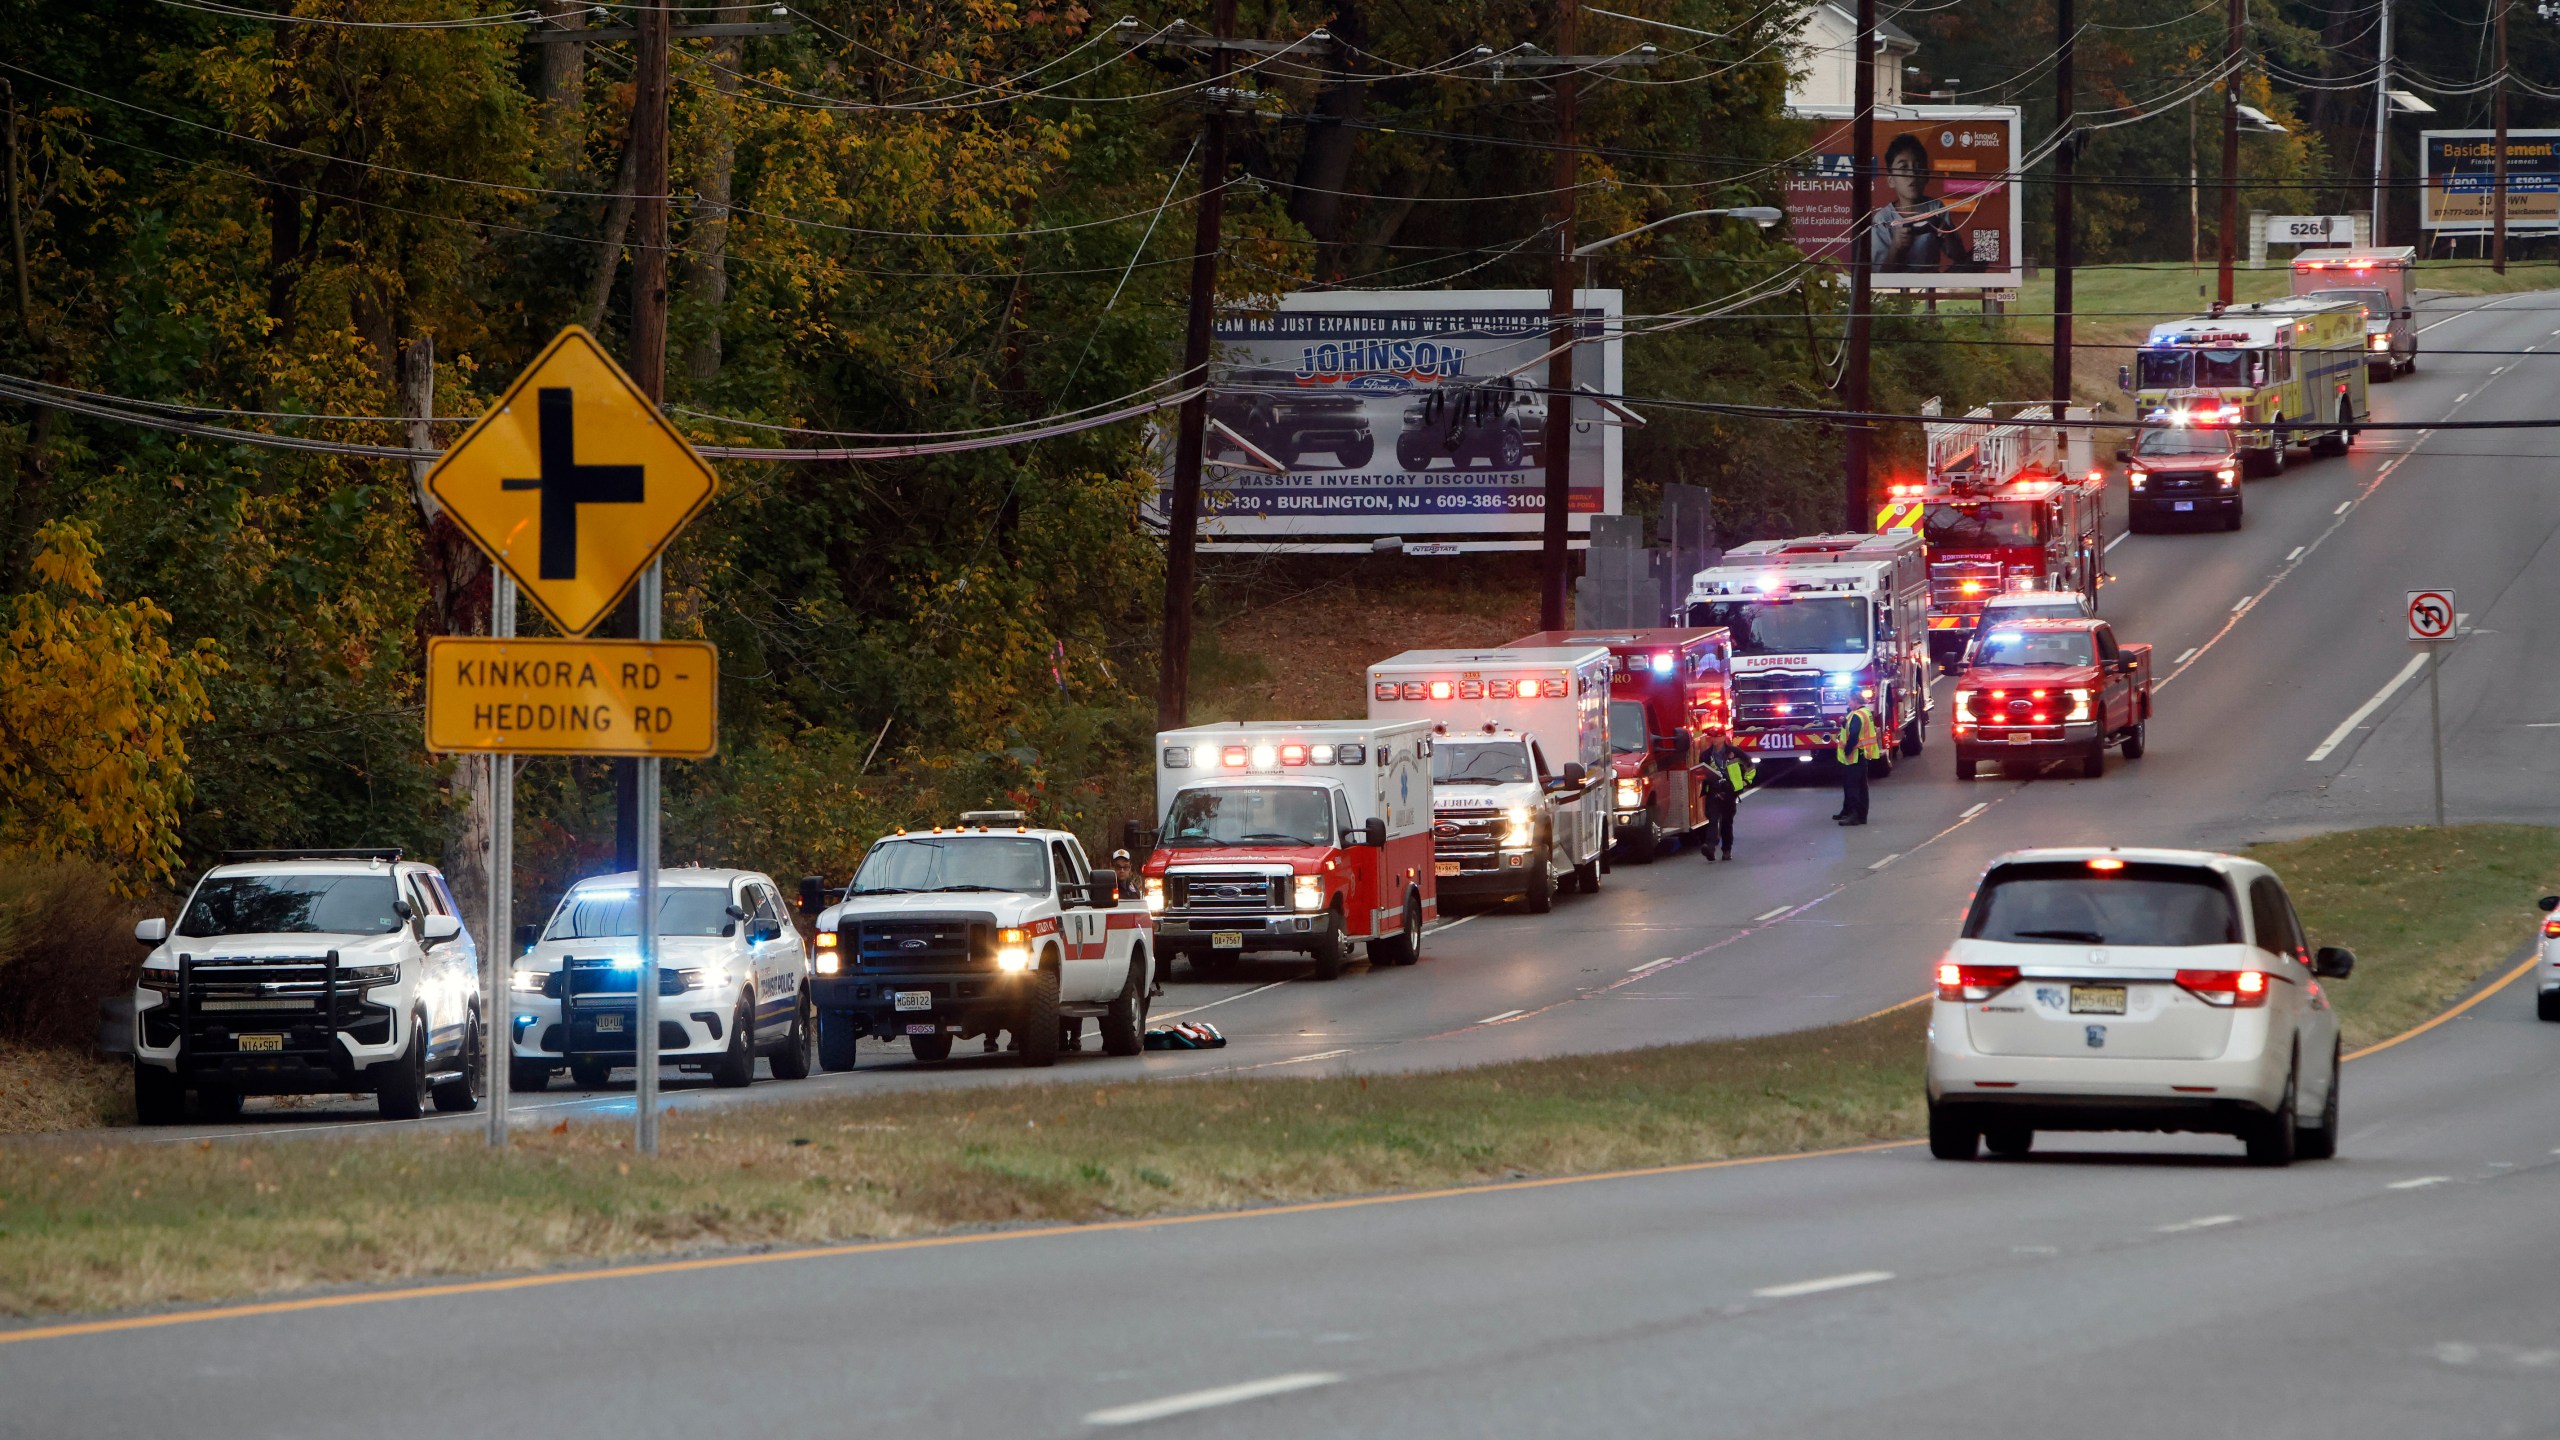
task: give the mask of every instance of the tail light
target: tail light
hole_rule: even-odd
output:
[[[2544,938],[2560,938],[2560,916],[2544,920],[2542,928],[2542,934]]]
[[[2266,1004],[2271,979],[2264,972],[2249,970],[2233,971],[2178,970],[2175,983],[2207,1004],[2227,1008],[2254,1008]]]
[[[1943,1001],[1976,1002],[1986,1000],[2018,981],[2019,967],[2004,965],[1971,965],[1948,961],[1938,965],[1936,976],[1937,997]]]

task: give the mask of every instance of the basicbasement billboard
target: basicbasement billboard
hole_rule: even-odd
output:
[[[2420,154],[2420,225],[2439,232],[2487,234],[2494,226],[2496,138],[2492,130],[2422,131]],[[2510,130],[2506,147],[2508,233],[2560,230],[2560,130]]]
[[[2020,189],[2014,171],[2018,154],[2018,107],[1878,106],[1874,126],[1876,168],[1868,198],[1873,283],[1879,290],[2006,290],[2022,284]],[[1810,106],[1794,112],[1819,124],[1805,167],[1787,177],[1784,199],[1793,239],[1808,258],[1844,267],[1856,218],[1853,111]]]
[[[1543,529],[1549,296],[1543,289],[1422,292],[1311,292],[1284,296],[1273,312],[1229,315],[1218,322],[1209,416],[1280,464],[1285,474],[1252,467],[1247,451],[1212,429],[1202,492],[1202,536],[1206,541],[1263,545],[1403,538],[1411,542],[1477,542],[1538,535]],[[1587,399],[1575,403],[1570,528],[1587,534],[1590,515],[1620,512],[1622,436],[1598,405]],[[1620,291],[1590,289],[1575,298],[1584,341],[1575,354],[1577,384],[1613,396],[1621,388]],[[1159,491],[1158,520],[1169,497]]]

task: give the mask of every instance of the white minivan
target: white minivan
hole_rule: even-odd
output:
[[[2339,1023],[2323,986],[2350,973],[2354,956],[2342,948],[2310,949],[2282,883],[2264,864],[2198,851],[2071,848],[2011,852],[1989,864],[1955,943],[1938,966],[1926,1071],[1931,1151],[1941,1159],[1970,1159],[1986,1141],[1994,1155],[2024,1155],[2038,1130],[2195,1132],[2239,1136],[2253,1162],[2275,1165],[2335,1155],[2339,1131]]]

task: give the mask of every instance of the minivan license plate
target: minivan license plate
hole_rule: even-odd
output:
[[[283,1036],[279,1034],[243,1034],[236,1037],[237,1049],[244,1052],[280,1052],[283,1047]]]
[[[2126,1013],[2127,988],[2120,986],[2071,986],[2069,1000],[2069,1012],[2075,1014],[2095,1014],[2122,1015]]]
[[[933,997],[931,992],[923,991],[899,991],[894,993],[893,1001],[894,1009],[901,1012],[918,1011],[930,1011],[933,1006]]]
[[[2191,512],[2194,508],[2194,502],[2186,500],[2173,501],[2173,512]]]

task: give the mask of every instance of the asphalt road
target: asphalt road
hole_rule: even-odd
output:
[[[894,1047],[866,1044],[856,1072],[740,1093],[669,1074],[667,1093],[677,1109],[896,1087],[1028,1083],[1071,1078],[1429,1068],[1784,1030],[1850,1019],[1912,997],[1986,860],[2018,845],[2089,842],[2222,846],[2349,825],[2424,822],[2432,809],[2425,680],[2412,678],[2325,746],[2411,660],[2401,622],[2405,590],[2450,585],[2476,633],[2447,658],[2440,679],[2452,819],[2545,821],[2560,808],[2560,680],[2531,653],[2535,620],[2560,600],[2560,570],[2543,563],[2560,523],[2560,489],[2547,481],[2560,432],[2372,432],[2346,459],[2295,460],[2284,476],[2247,482],[2244,530],[2126,536],[2115,519],[2101,608],[2125,639],[2152,643],[2160,693],[2147,756],[2090,781],[2066,773],[1957,782],[1943,742],[1876,785],[1871,826],[1834,827],[1835,791],[1812,783],[1777,783],[1745,801],[1736,864],[1712,866],[1685,852],[1610,873],[1600,895],[1564,897],[1546,918],[1506,909],[1460,918],[1430,935],[1422,965],[1317,983],[1289,961],[1261,962],[1227,984],[1176,981],[1155,1016],[1197,1015],[1230,1036],[1228,1049],[1113,1060],[1090,1048],[1049,1071],[1021,1072],[1005,1056],[968,1054],[928,1070]],[[2560,293],[2439,302],[2422,312],[2427,341],[2465,351],[2543,349],[2535,355],[2425,354],[2417,374],[2371,390],[2380,420],[2543,418],[2560,390]],[[123,1134],[156,1140],[376,1126],[366,1100],[278,1108],[252,1101],[251,1124]],[[524,1097],[525,1123],[630,1112],[628,1076],[611,1090]],[[477,1126],[467,1115],[415,1124]]]

